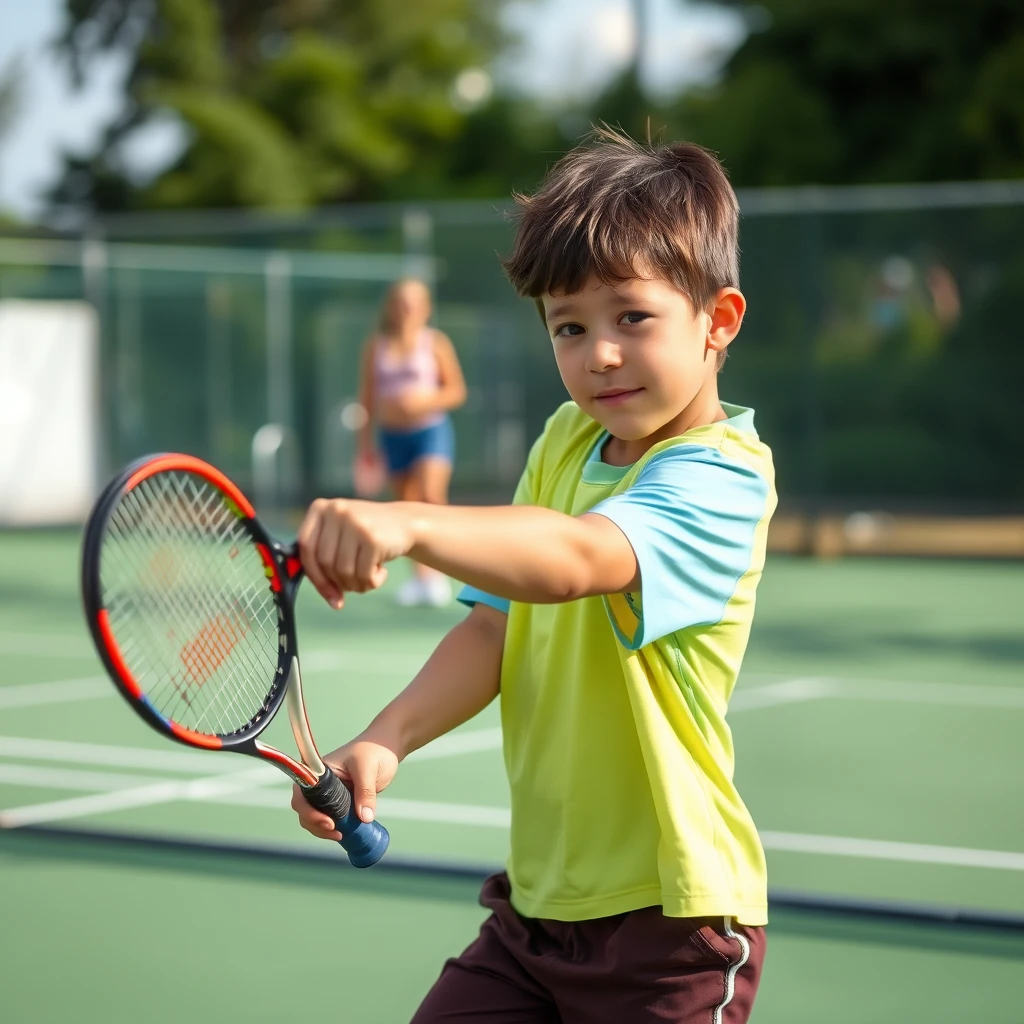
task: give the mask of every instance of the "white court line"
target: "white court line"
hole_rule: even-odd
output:
[[[740,687],[729,702],[729,713],[819,699],[830,699],[925,704],[986,708],[1024,709],[1024,688],[1001,686],[946,683],[930,683],[825,676],[793,679],[749,688]]]
[[[1024,688],[1001,686],[935,683],[891,682],[834,678],[826,681],[833,685],[833,691],[828,696],[844,699],[905,703],[921,703],[943,705],[1016,709],[1024,709]]]
[[[797,678],[748,689],[741,689],[735,692],[730,700],[728,709],[730,713],[795,703],[824,698],[832,695],[832,686],[830,681],[819,678]]]
[[[188,772],[195,771],[209,772],[220,763],[225,765],[224,771],[232,771],[235,762],[215,757],[208,753],[111,746],[67,741],[56,741],[0,736],[0,757],[23,758],[72,763]],[[501,728],[495,727],[445,735],[409,755],[405,761],[438,759],[501,748]]]
[[[0,763],[0,783],[40,788],[82,790],[92,792],[121,790],[155,782],[154,778],[120,773],[46,768],[36,765]]]
[[[114,686],[105,678],[96,676],[41,683],[20,684],[0,687],[0,709],[31,706],[105,698],[115,694]]]
[[[764,831],[759,834],[766,850],[819,854],[966,867],[1024,871],[1024,853],[873,840],[821,835]],[[502,808],[408,800],[383,796],[377,801],[380,819],[414,820],[508,829],[511,821],[509,809]],[[291,810],[287,795],[265,788],[249,792],[210,797],[213,802]]]
[[[58,741],[0,736],[0,757],[22,758],[80,764],[187,772],[210,772],[222,765],[225,772],[235,771],[239,761],[219,757],[213,752],[188,751],[171,749],[159,750],[144,748],[113,746],[67,741]]]
[[[427,745],[411,753],[405,758],[404,762],[444,758],[466,754],[501,749],[502,743],[502,730],[499,726],[491,728],[446,734],[436,739]]]
[[[11,827],[180,800],[188,800],[285,810],[290,810],[286,777],[268,765],[242,772],[190,781],[164,781],[85,797],[28,806],[0,814],[0,827]],[[834,836],[772,831],[761,831],[761,840],[765,850],[986,869],[1024,871],[1024,853]],[[384,795],[377,803],[381,819],[409,820],[507,829],[511,822],[508,808],[401,799]],[[109,773],[44,770],[24,765],[0,765],[0,780],[45,787],[95,789],[139,781],[136,777]]]
[[[1024,871],[1024,853],[975,849],[911,843],[871,840],[846,837],[767,831],[761,831],[760,836],[764,847],[769,850],[899,861],[969,867]]]
[[[26,825],[109,812],[113,811],[185,800],[206,800],[219,795],[226,795],[251,788],[280,773],[269,765],[262,765],[225,776],[216,776],[185,781],[167,781],[94,795],[19,807],[0,813],[0,828],[16,828]]]
[[[205,786],[197,791],[188,783],[176,783],[172,780],[156,780],[116,773],[61,769],[46,769],[33,765],[0,763],[0,782],[54,789],[76,789],[134,794],[127,806],[140,806],[150,802],[150,796],[158,797],[152,802],[163,802],[167,799],[181,799],[278,809],[289,809],[290,785],[286,776],[274,769],[253,779],[246,776],[243,789],[237,789],[234,780],[252,773],[236,773],[223,777],[230,782],[230,788],[221,790]],[[507,828],[510,823],[510,811],[506,808],[410,800],[383,796],[378,800],[379,814],[401,819]],[[70,806],[74,816],[84,813],[95,813],[116,808],[104,800],[97,810],[90,810],[92,805],[78,799],[34,806],[59,810]],[[168,787],[177,785],[185,787],[168,798]],[[21,808],[17,813],[35,808]]]
[[[427,821],[444,824],[455,824],[508,829],[511,820],[509,808],[412,800],[382,796],[377,800],[377,815],[384,823],[389,819]],[[210,797],[209,802],[274,809],[290,810],[290,793],[268,786],[246,792]]]
[[[485,806],[452,804],[439,802],[417,801],[383,796],[379,801],[380,816],[384,821],[388,816],[398,819],[442,822],[448,824],[463,824],[487,827],[508,828],[511,822],[511,813],[509,809]]]

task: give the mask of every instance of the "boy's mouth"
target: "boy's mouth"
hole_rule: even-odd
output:
[[[618,388],[609,388],[598,392],[595,396],[595,400],[599,403],[606,406],[613,406],[621,404],[645,389],[641,388],[630,389]]]

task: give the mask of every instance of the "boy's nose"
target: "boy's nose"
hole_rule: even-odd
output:
[[[595,372],[600,372],[621,365],[622,359],[620,346],[614,341],[598,337],[590,347],[587,354],[586,369]]]

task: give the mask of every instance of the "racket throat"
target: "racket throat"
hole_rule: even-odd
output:
[[[326,769],[314,742],[309,725],[303,696],[298,657],[292,657],[288,680],[286,686],[286,698],[287,710],[292,732],[301,760],[318,778],[322,777]]]

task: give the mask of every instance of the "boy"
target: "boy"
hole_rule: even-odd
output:
[[[507,872],[486,881],[480,901],[493,911],[473,945],[444,968],[414,1022],[741,1022],[749,1016],[763,961],[766,914],[765,864],[757,833],[733,783],[732,739],[724,715],[747,641],[775,495],[770,453],[755,435],[751,410],[719,403],[716,376],[746,310],[738,285],[736,199],[715,157],[688,143],[649,149],[605,130],[554,166],[536,196],[524,198],[514,249],[504,268],[519,293],[535,298],[550,334],[557,366],[572,400],[557,410],[534,445],[511,507],[469,508],[320,500],[311,507],[298,534],[306,574],[336,608],[347,591],[365,592],[384,583],[387,560],[406,555],[463,581],[469,615],[448,633],[417,677],[362,733],[327,759],[350,784],[362,819],[371,821],[377,793],[389,784],[403,756],[472,717],[499,694],[512,807],[511,852]],[[296,789],[293,805],[307,831],[338,839],[329,818],[312,810]]]

